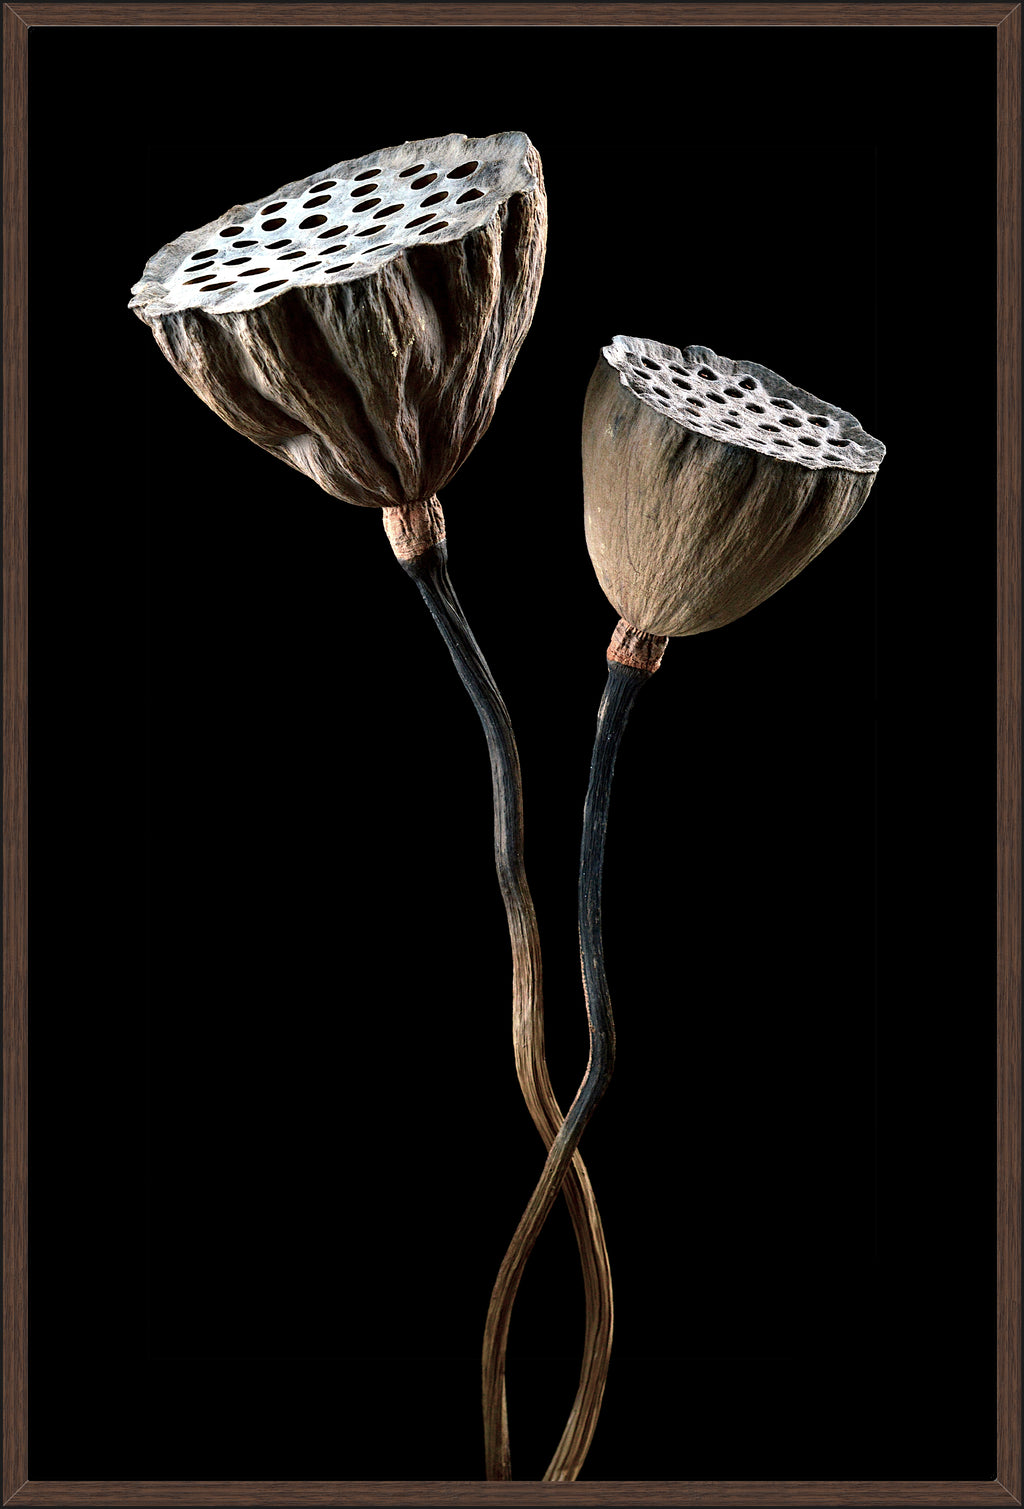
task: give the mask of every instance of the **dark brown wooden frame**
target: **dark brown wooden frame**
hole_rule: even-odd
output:
[[[3,1504],[821,1504],[822,1505],[1021,1504],[1021,4],[996,3],[501,3],[4,4],[4,1367]],[[997,1477],[990,1481],[629,1481],[572,1484],[353,1481],[28,1481],[26,1369],[27,1369],[27,41],[29,28],[38,26],[971,26],[997,29],[998,1091],[997,1104]]]

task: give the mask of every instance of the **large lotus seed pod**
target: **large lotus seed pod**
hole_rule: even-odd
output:
[[[853,520],[864,503],[885,452],[883,444],[866,434],[852,415],[794,387],[764,366],[722,358],[701,345],[680,350],[648,340],[619,336],[602,353],[588,389],[582,430],[586,538],[600,585],[623,621],[619,638],[634,631],[659,638],[700,633],[740,617],[787,583]],[[618,658],[638,664],[636,645],[623,644]]]
[[[385,508],[427,503],[454,473],[485,430],[533,314],[542,273],[546,232],[546,205],[539,156],[523,132],[476,139],[453,135],[409,143],[347,161],[274,191],[168,243],[148,262],[129,306],[150,326],[164,354],[193,390],[231,426],[348,503]]]

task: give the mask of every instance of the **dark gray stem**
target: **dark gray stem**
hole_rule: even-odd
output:
[[[585,1078],[549,1149],[542,1173],[507,1251],[492,1294],[485,1331],[495,1355],[504,1357],[513,1302],[530,1254],[576,1154],[577,1145],[610,1080],[614,1062],[615,1042],[613,1018],[604,967],[600,908],[602,872],[610,790],[618,746],[635,696],[652,672],[609,662],[608,679],[600,708],[585,809],[579,889],[579,929],[590,1042],[590,1053]],[[500,1409],[504,1391],[500,1378],[485,1374],[485,1415]]]
[[[475,707],[486,735],[492,775],[495,863],[509,926],[513,967],[513,1040],[517,1074],[526,1105],[547,1149],[551,1146],[564,1117],[552,1088],[545,1059],[541,959],[538,928],[524,868],[522,790],[519,760],[510,719],[492,676],[457,600],[448,574],[446,541],[442,540],[400,564],[416,582]],[[605,1240],[593,1190],[582,1160],[570,1150],[564,1190],[578,1244],[585,1289],[586,1329],[580,1379],[574,1405],[545,1477],[549,1480],[574,1481],[592,1441],[607,1376],[613,1320],[611,1276]],[[483,1356],[484,1429],[487,1477],[511,1478],[504,1376],[508,1324],[496,1332],[489,1322],[485,1332]],[[500,1275],[491,1308],[510,1313],[515,1290],[503,1295]]]

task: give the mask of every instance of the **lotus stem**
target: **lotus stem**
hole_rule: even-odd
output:
[[[518,754],[509,714],[455,594],[447,568],[447,543],[428,531],[418,540],[396,546],[396,555],[421,592],[483,726],[490,759],[493,792],[495,867],[506,912],[512,948],[513,1040],[517,1076],[530,1116],[549,1150],[564,1119],[550,1081],[545,1055],[541,953],[537,921],[525,873],[522,785]],[[574,1405],[545,1478],[552,1481],[574,1481],[590,1447],[607,1378],[613,1322],[612,1284],[607,1250],[595,1196],[583,1160],[571,1151],[558,1164],[580,1256],[585,1292],[585,1343],[580,1378]],[[485,1459],[488,1479],[511,1478],[505,1382],[507,1315],[505,1325],[496,1329],[488,1322],[483,1350]],[[398,530],[388,509],[384,523],[391,538]],[[505,1314],[506,1299],[498,1297],[498,1312]],[[506,1296],[509,1311],[515,1291]]]
[[[635,697],[658,665],[664,641],[657,641],[658,655],[648,664],[623,663],[609,658],[607,683],[600,707],[584,812],[579,885],[579,931],[584,987],[591,1048],[585,1078],[550,1147],[542,1173],[506,1253],[493,1290],[486,1325],[484,1359],[485,1422],[493,1422],[488,1440],[488,1476],[508,1477],[507,1463],[500,1453],[501,1438],[493,1427],[503,1416],[505,1400],[503,1369],[497,1364],[505,1355],[512,1308],[527,1260],[570,1169],[578,1163],[577,1145],[612,1076],[615,1048],[614,1026],[604,966],[601,921],[601,891],[605,838],[612,777],[620,739]],[[543,1480],[564,1481],[574,1479],[583,1461],[563,1455],[564,1438]],[[589,1446],[598,1419],[607,1368],[607,1361],[599,1390],[586,1400],[586,1417],[579,1424]],[[648,648],[656,643],[650,635],[637,636]]]

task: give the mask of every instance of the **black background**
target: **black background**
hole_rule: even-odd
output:
[[[513,1078],[505,925],[492,869],[489,776],[475,716],[416,593],[392,559],[375,511],[345,507],[228,429],[181,383],[126,303],[148,257],[167,240],[287,181],[390,143],[444,133],[525,129],[542,154],[550,207],[548,262],[534,323],[487,434],[444,493],[453,580],[515,720],[525,774],[528,865],[543,932],[552,1077],[568,1105],[587,1057],[574,922],[579,818],[613,612],[596,585],[583,542],[578,438],[583,395],[601,345],[623,332],[761,362],[857,417],[890,448],[866,508],[848,532],[785,591],[733,626],[673,644],[626,730],[613,799],[605,895],[607,957],[620,1043],[616,1078],[584,1141],[613,1256],[618,1326],[606,1402],[584,1475],[593,1478],[987,1477],[993,1475],[993,32],[946,29],[162,30],[37,29],[32,35],[31,1123],[32,1477],[480,1478],[478,1351],[490,1285],[542,1160]],[[567,1218],[557,1209],[531,1261],[512,1324],[509,1388],[514,1476],[540,1477],[575,1393],[583,1303]]]

